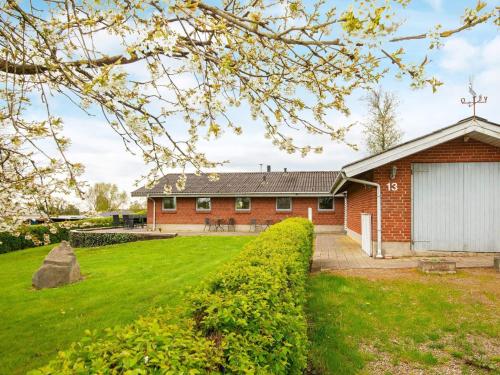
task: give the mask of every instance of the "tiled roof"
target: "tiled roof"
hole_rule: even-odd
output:
[[[163,186],[168,185],[172,187],[172,195],[210,196],[217,195],[221,196],[262,195],[317,195],[329,193],[337,176],[338,172],[334,171],[311,171],[307,172],[251,172],[219,173],[218,181],[210,181],[207,175],[196,176],[195,174],[186,174],[187,179],[185,189],[181,191],[177,191],[175,184],[180,174],[169,174],[163,177],[152,189],[140,188],[132,192],[132,196],[160,196],[165,195]]]

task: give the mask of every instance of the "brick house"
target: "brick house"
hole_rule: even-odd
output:
[[[310,217],[317,231],[330,231],[345,230],[350,237],[357,241],[368,255],[377,257],[404,256],[431,251],[467,251],[500,252],[500,125],[478,117],[471,117],[422,137],[409,141],[383,152],[346,165],[340,171],[236,173],[221,173],[218,181],[212,182],[205,176],[187,175],[186,187],[182,192],[175,189],[176,174],[167,175],[152,189],[141,188],[132,193],[133,197],[148,197],[148,225],[173,230],[203,230],[205,219],[235,219],[237,230],[248,230],[252,219],[259,223],[274,222],[292,216]],[[164,194],[164,185],[171,185],[174,189],[171,194]]]
[[[179,175],[175,174],[166,175],[152,189],[140,188],[131,194],[136,197],[147,197],[147,221],[150,226],[164,230],[175,231],[190,230],[199,231],[205,229],[205,220],[221,220],[227,224],[231,218],[236,224],[236,231],[251,231],[252,221],[259,225],[264,225],[282,220],[288,217],[310,217],[315,225],[316,231],[342,231],[344,219],[343,194],[335,198],[330,192],[338,173],[333,171],[293,172],[286,171],[278,172],[270,172],[220,173],[218,181],[210,181],[206,175],[187,174],[185,190],[179,191],[174,187]],[[164,194],[164,185],[173,187],[172,194]]]
[[[340,172],[332,190],[332,194],[345,193],[346,215],[345,229],[348,235],[360,243],[367,254],[380,257],[412,255],[429,251],[467,251],[500,252],[500,125],[477,117],[472,117],[424,136],[399,145],[379,154],[374,155],[344,166]]]

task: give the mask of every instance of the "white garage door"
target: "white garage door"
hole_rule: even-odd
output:
[[[413,171],[412,196],[412,231],[413,249],[421,250],[467,251],[490,252],[500,252],[500,163],[495,161],[490,163],[417,163],[412,165]]]

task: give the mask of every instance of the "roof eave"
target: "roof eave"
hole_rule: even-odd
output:
[[[134,192],[130,195],[133,197],[149,197],[153,198],[164,197],[316,197],[327,196],[332,195],[331,190],[330,191],[314,192],[265,192],[267,193],[259,192],[246,192],[224,193],[209,193],[205,192],[191,193],[174,193],[170,194],[150,192]]]
[[[339,194],[337,194],[344,185],[346,181],[346,177],[343,171],[341,171],[335,180],[330,193],[336,196]]]
[[[443,143],[448,141],[471,133],[476,132],[500,139],[500,132],[497,125],[480,120],[471,120],[457,124],[451,127],[446,128],[426,136],[418,138],[396,147],[380,154],[375,155],[354,163],[349,164],[343,167],[342,170],[346,177],[352,177],[381,166]]]

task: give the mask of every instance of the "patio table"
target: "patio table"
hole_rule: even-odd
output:
[[[220,218],[216,219],[216,222],[215,231],[224,231],[224,226],[223,228],[224,223],[224,219]]]
[[[146,215],[133,215],[132,218],[133,222],[133,226],[139,226],[144,227],[146,223]]]

